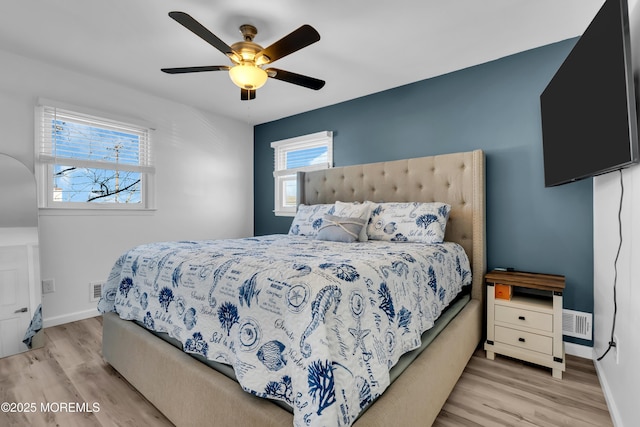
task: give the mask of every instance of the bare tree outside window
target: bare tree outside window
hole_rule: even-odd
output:
[[[140,173],[90,168],[81,168],[70,166],[54,165],[54,201],[63,202],[123,203],[140,203]]]

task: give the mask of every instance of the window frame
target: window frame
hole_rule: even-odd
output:
[[[274,149],[274,214],[277,216],[295,216],[297,208],[298,201],[292,206],[286,204],[285,200],[284,189],[287,182],[296,182],[297,172],[302,171],[306,172],[331,168],[333,167],[333,131],[322,131],[315,133],[287,139],[272,142],[270,147]],[[293,168],[286,168],[286,157],[287,153],[321,147],[327,147],[327,162],[318,164]]]
[[[154,210],[155,170],[152,159],[152,146],[151,135],[154,128],[148,124],[134,119],[120,117],[98,111],[45,99],[38,99],[35,109],[34,131],[35,153],[35,171],[38,194],[38,205],[39,209],[65,210],[69,212],[82,210],[97,211],[147,211]],[[51,120],[45,116],[52,110],[58,110],[79,120],[85,120],[89,126],[93,126],[91,120],[95,119],[95,127],[99,128],[101,124],[108,123],[128,128],[145,135],[143,146],[139,149],[144,151],[143,159],[138,165],[122,164],[118,165],[114,162],[106,162],[68,157],[57,157],[50,151],[51,144],[45,140],[45,135],[49,132]],[[72,202],[56,201],[54,197],[54,169],[55,165],[65,165],[108,170],[126,170],[140,173],[140,203],[116,203]]]

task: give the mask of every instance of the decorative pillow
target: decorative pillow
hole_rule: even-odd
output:
[[[342,217],[359,218],[365,220],[365,225],[360,232],[358,239],[360,241],[366,241],[368,240],[366,224],[369,222],[371,211],[374,205],[372,202],[366,201],[364,203],[352,202],[346,202],[336,201],[335,206],[335,211],[334,215]]]
[[[371,213],[371,219],[367,227],[368,239],[400,242],[443,243],[445,231],[450,211],[450,205],[438,202],[430,203],[414,203],[383,203],[375,204]]]
[[[316,239],[321,240],[325,240],[338,242],[351,243],[357,240],[360,232],[365,227],[366,223],[365,219],[345,217],[340,217],[327,214],[323,216],[323,223],[318,232]]]
[[[300,204],[289,230],[289,235],[295,235],[315,237],[323,221],[323,215],[328,214],[333,214],[335,208],[333,204],[326,204],[308,205]]]

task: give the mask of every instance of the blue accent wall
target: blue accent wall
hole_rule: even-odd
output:
[[[519,270],[565,275],[564,308],[593,313],[593,241],[592,178],[553,188],[544,188],[541,122],[539,96],[577,41],[571,39],[444,75],[260,125],[254,127],[255,234],[287,233],[292,218],[273,216],[273,153],[270,142],[325,130],[334,131],[334,162],[336,166],[392,160],[470,150],[481,148],[486,155],[487,232],[488,268],[513,267]],[[565,337],[570,341],[591,346],[593,342]],[[331,82],[327,82],[325,90],[331,90]]]

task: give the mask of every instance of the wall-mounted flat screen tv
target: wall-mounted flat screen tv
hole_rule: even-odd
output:
[[[637,59],[638,46],[633,46],[632,41],[640,46],[640,39],[633,41],[631,36],[640,37],[632,26],[636,24],[634,16],[630,18],[626,0],[607,0],[601,8],[550,82],[540,97],[542,121],[545,187],[555,186],[620,169],[638,162],[637,74],[639,69]]]

